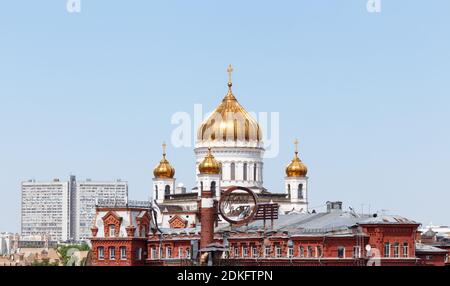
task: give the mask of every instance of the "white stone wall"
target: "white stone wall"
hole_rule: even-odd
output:
[[[291,202],[295,203],[296,202],[301,202],[306,203],[308,199],[308,177],[285,177],[285,193],[290,195]],[[299,197],[298,186],[302,184],[302,193],[303,197]],[[289,185],[290,187],[290,192],[289,189]]]
[[[213,195],[217,198],[215,199],[220,199],[221,179],[220,181],[221,177],[220,175],[208,174],[200,174],[196,177],[198,178],[197,184],[198,192],[198,198],[202,197],[201,196],[202,184],[203,182],[203,190],[208,191],[209,191],[211,186],[212,182],[216,182],[215,194]]]
[[[162,203],[164,202],[165,192],[165,188],[167,185],[170,186],[170,194],[174,194],[176,190],[176,180],[175,178],[169,179],[162,179],[154,178],[153,181],[152,197],[152,201],[156,201],[158,203]]]
[[[204,143],[198,143],[194,151],[196,156],[196,163],[197,185],[199,180],[198,175],[199,175],[198,166],[203,160],[207,154],[207,150],[209,146],[212,148],[212,152],[216,160],[222,163],[222,171],[221,186],[226,188],[230,186],[237,185],[245,187],[249,187],[263,188],[263,157],[264,149],[261,147],[248,147],[244,145],[248,145],[251,146],[251,144],[239,144],[241,143],[230,144],[230,142],[220,142],[212,141],[208,144]],[[234,164],[234,179],[232,176],[232,164]],[[246,179],[244,175],[244,166],[246,166]],[[256,175],[254,170],[256,164]],[[208,147],[201,147],[207,145]]]

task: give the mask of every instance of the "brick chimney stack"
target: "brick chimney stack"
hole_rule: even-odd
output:
[[[200,249],[207,247],[209,244],[213,243],[214,235],[215,213],[215,207],[212,190],[203,190],[201,198],[201,228],[200,245]]]

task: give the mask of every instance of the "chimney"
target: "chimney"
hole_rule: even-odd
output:
[[[332,202],[328,201],[326,202],[327,206],[327,213],[340,212],[342,212],[342,202],[340,201],[334,201]]]
[[[204,189],[201,193],[201,211],[200,209],[201,217],[200,219],[201,227],[200,244],[200,248],[204,248],[213,242],[214,235],[215,213],[215,206],[212,191]]]

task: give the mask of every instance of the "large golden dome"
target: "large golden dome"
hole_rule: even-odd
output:
[[[221,170],[221,163],[217,161],[214,157],[211,152],[211,148],[208,148],[208,153],[207,155],[204,159],[199,165],[199,172],[202,174],[220,174]]]
[[[166,144],[163,144],[163,157],[159,164],[156,166],[153,172],[155,178],[162,179],[173,178],[175,174],[175,169],[171,166],[169,162],[166,158],[166,153],[165,148],[166,150]]]
[[[252,118],[250,114],[241,106],[233,94],[232,89],[231,73],[233,70],[231,64],[227,70],[230,75],[228,85],[228,92],[219,105],[214,111],[200,126],[198,130],[197,139],[200,141],[208,140],[223,141],[261,141],[262,136],[260,127],[256,120]]]
[[[306,176],[308,170],[307,169],[306,165],[299,159],[298,155],[298,151],[296,146],[295,155],[291,162],[287,165],[286,169],[286,173],[287,177],[302,177]],[[298,141],[294,143],[297,145]]]

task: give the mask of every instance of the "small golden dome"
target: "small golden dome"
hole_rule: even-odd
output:
[[[206,157],[204,159],[199,165],[199,170],[201,174],[220,174],[221,170],[222,164],[215,159],[211,152],[211,148],[208,148],[208,153]]]
[[[295,155],[291,162],[290,162],[286,168],[286,173],[287,177],[302,177],[306,176],[308,170],[306,166],[300,159],[299,160],[297,146],[298,142],[296,139],[295,144],[296,146]]]
[[[199,127],[197,136],[197,140],[202,141],[206,140],[219,141],[260,141],[262,137],[262,133],[258,123],[239,103],[234,95],[233,96],[232,87],[231,74],[233,70],[230,64],[227,70],[229,74],[228,88],[228,92],[219,105],[213,112]]]
[[[162,179],[169,178],[173,178],[175,174],[175,169],[171,166],[169,162],[166,158],[166,145],[164,142],[163,147],[163,157],[159,164],[156,166],[153,172],[155,178]]]

